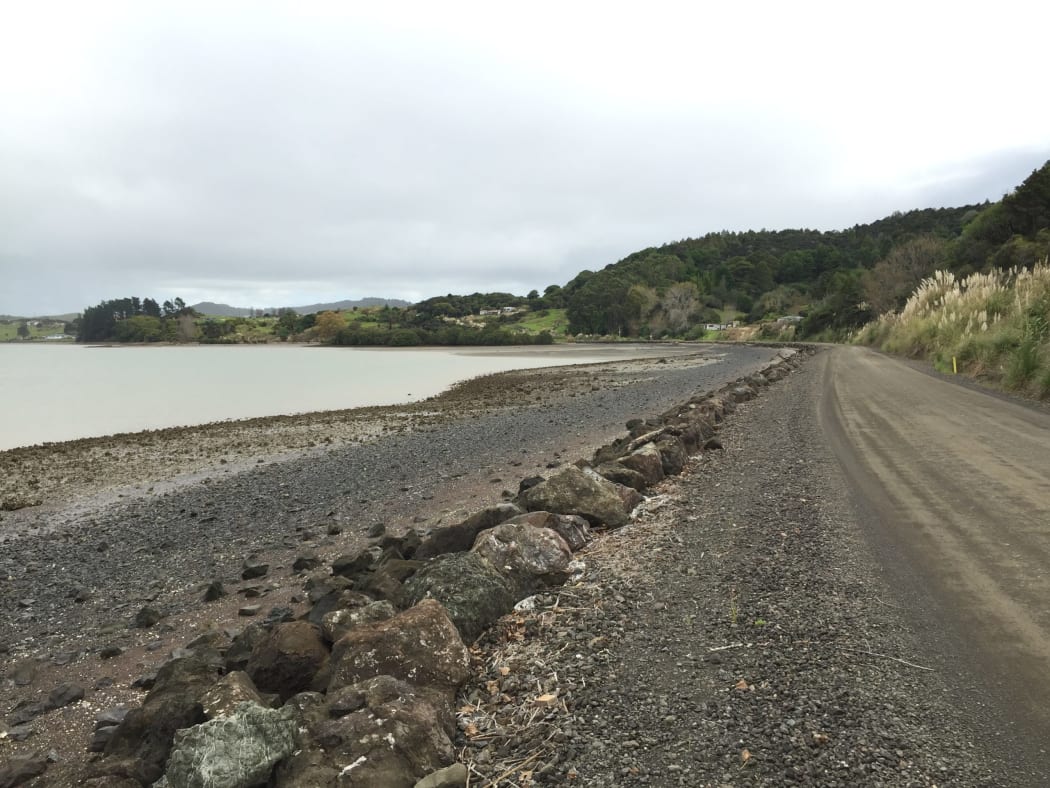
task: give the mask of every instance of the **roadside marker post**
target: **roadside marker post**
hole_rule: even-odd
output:
[[[957,374],[957,365],[956,356],[953,356],[952,360],[953,362],[953,374]]]

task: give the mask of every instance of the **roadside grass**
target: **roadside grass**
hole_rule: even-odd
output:
[[[953,358],[960,372],[1015,391],[1041,398],[1050,397],[1050,264],[1045,260],[1031,268],[1015,268],[971,275],[960,280],[949,272],[939,271],[922,282],[900,313],[888,313],[863,328],[854,339],[855,343],[873,346],[892,353],[929,360],[941,371],[953,371]]]

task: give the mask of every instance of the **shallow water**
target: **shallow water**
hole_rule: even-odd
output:
[[[502,348],[351,349],[277,345],[255,346],[151,346],[95,347],[64,344],[0,344],[0,450],[46,442],[233,419],[412,402],[440,393],[455,382],[492,372],[697,351],[697,346],[671,348],[658,345],[572,345]]]

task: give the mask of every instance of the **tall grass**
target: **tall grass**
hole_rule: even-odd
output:
[[[1050,397],[1050,266],[1045,259],[1031,269],[1015,268],[971,275],[959,280],[951,272],[939,271],[921,282],[900,313],[887,313],[863,328],[853,341],[911,357],[929,359],[941,370],[951,370],[953,356],[961,373],[985,379],[1008,388],[1044,398]]]

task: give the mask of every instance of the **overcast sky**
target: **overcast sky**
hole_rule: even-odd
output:
[[[1050,157],[1050,104],[1046,97],[1048,6],[1033,2],[808,2],[420,2],[67,2],[0,0],[0,313],[37,314],[76,311],[101,299],[137,295],[262,307],[374,296],[416,300],[438,294],[501,290],[524,294],[618,260],[638,248],[724,229],[844,228],[901,210],[996,200]]]

